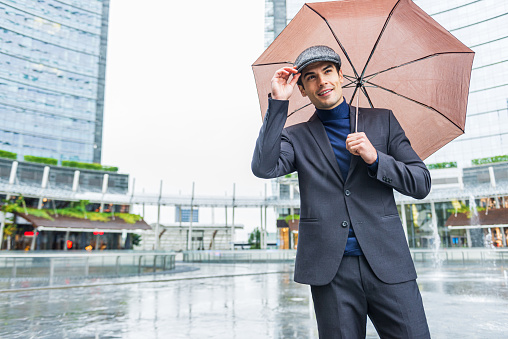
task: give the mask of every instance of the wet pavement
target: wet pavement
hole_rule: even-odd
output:
[[[318,338],[311,296],[308,286],[296,284],[292,280],[292,264],[198,264],[176,263],[183,269],[173,274],[112,279],[98,279],[82,281],[79,286],[63,283],[61,287],[27,289],[0,293],[0,338],[222,338]],[[508,266],[470,265],[448,265],[439,267],[417,265],[419,277],[418,282],[424,301],[432,338],[507,338],[508,306]],[[367,338],[379,338],[369,321]]]

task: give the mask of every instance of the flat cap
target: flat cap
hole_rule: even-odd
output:
[[[341,64],[341,60],[339,55],[331,48],[327,46],[321,45],[318,45],[307,48],[295,59],[294,66],[296,67],[298,72],[301,72],[304,68],[313,63],[318,62],[327,61],[332,62],[338,64],[340,70]]]

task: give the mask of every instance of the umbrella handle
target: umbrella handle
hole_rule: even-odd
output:
[[[358,90],[357,97],[356,111],[355,120],[355,133],[359,132],[358,131],[358,120],[359,106],[358,108],[359,104],[359,92]]]

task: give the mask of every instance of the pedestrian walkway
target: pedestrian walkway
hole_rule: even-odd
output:
[[[191,338],[257,338],[318,338],[311,296],[307,286],[294,283],[292,279],[293,266],[287,263],[253,264],[192,264],[177,262],[177,267],[184,266],[189,269],[179,273],[111,279],[92,279],[76,284],[69,284],[0,293],[0,320],[0,338],[23,338],[27,337],[48,338]],[[419,265],[417,269],[419,274],[418,284],[421,290],[433,338],[496,338],[504,336],[505,322],[508,317],[508,268],[499,266],[473,265],[453,265],[436,268],[431,265]],[[367,338],[378,338],[373,325],[368,324]]]

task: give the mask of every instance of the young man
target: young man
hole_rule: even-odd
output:
[[[286,67],[276,71],[271,83],[272,91],[267,112],[257,141],[252,163],[253,174],[262,178],[273,178],[298,171],[301,204],[300,208],[299,241],[295,266],[295,282],[310,284],[320,338],[361,338],[366,336],[366,319],[368,314],[381,338],[430,338],[421,298],[416,281],[416,273],[393,196],[393,189],[415,198],[423,198],[430,192],[430,174],[421,160],[412,148],[401,127],[389,109],[359,108],[358,132],[353,134],[355,107],[349,107],[342,94],[343,77],[340,56],[328,46],[313,46],[302,52],[295,61],[294,67]],[[284,128],[287,117],[288,101],[297,84],[301,95],[308,97],[317,110],[307,122]]]

